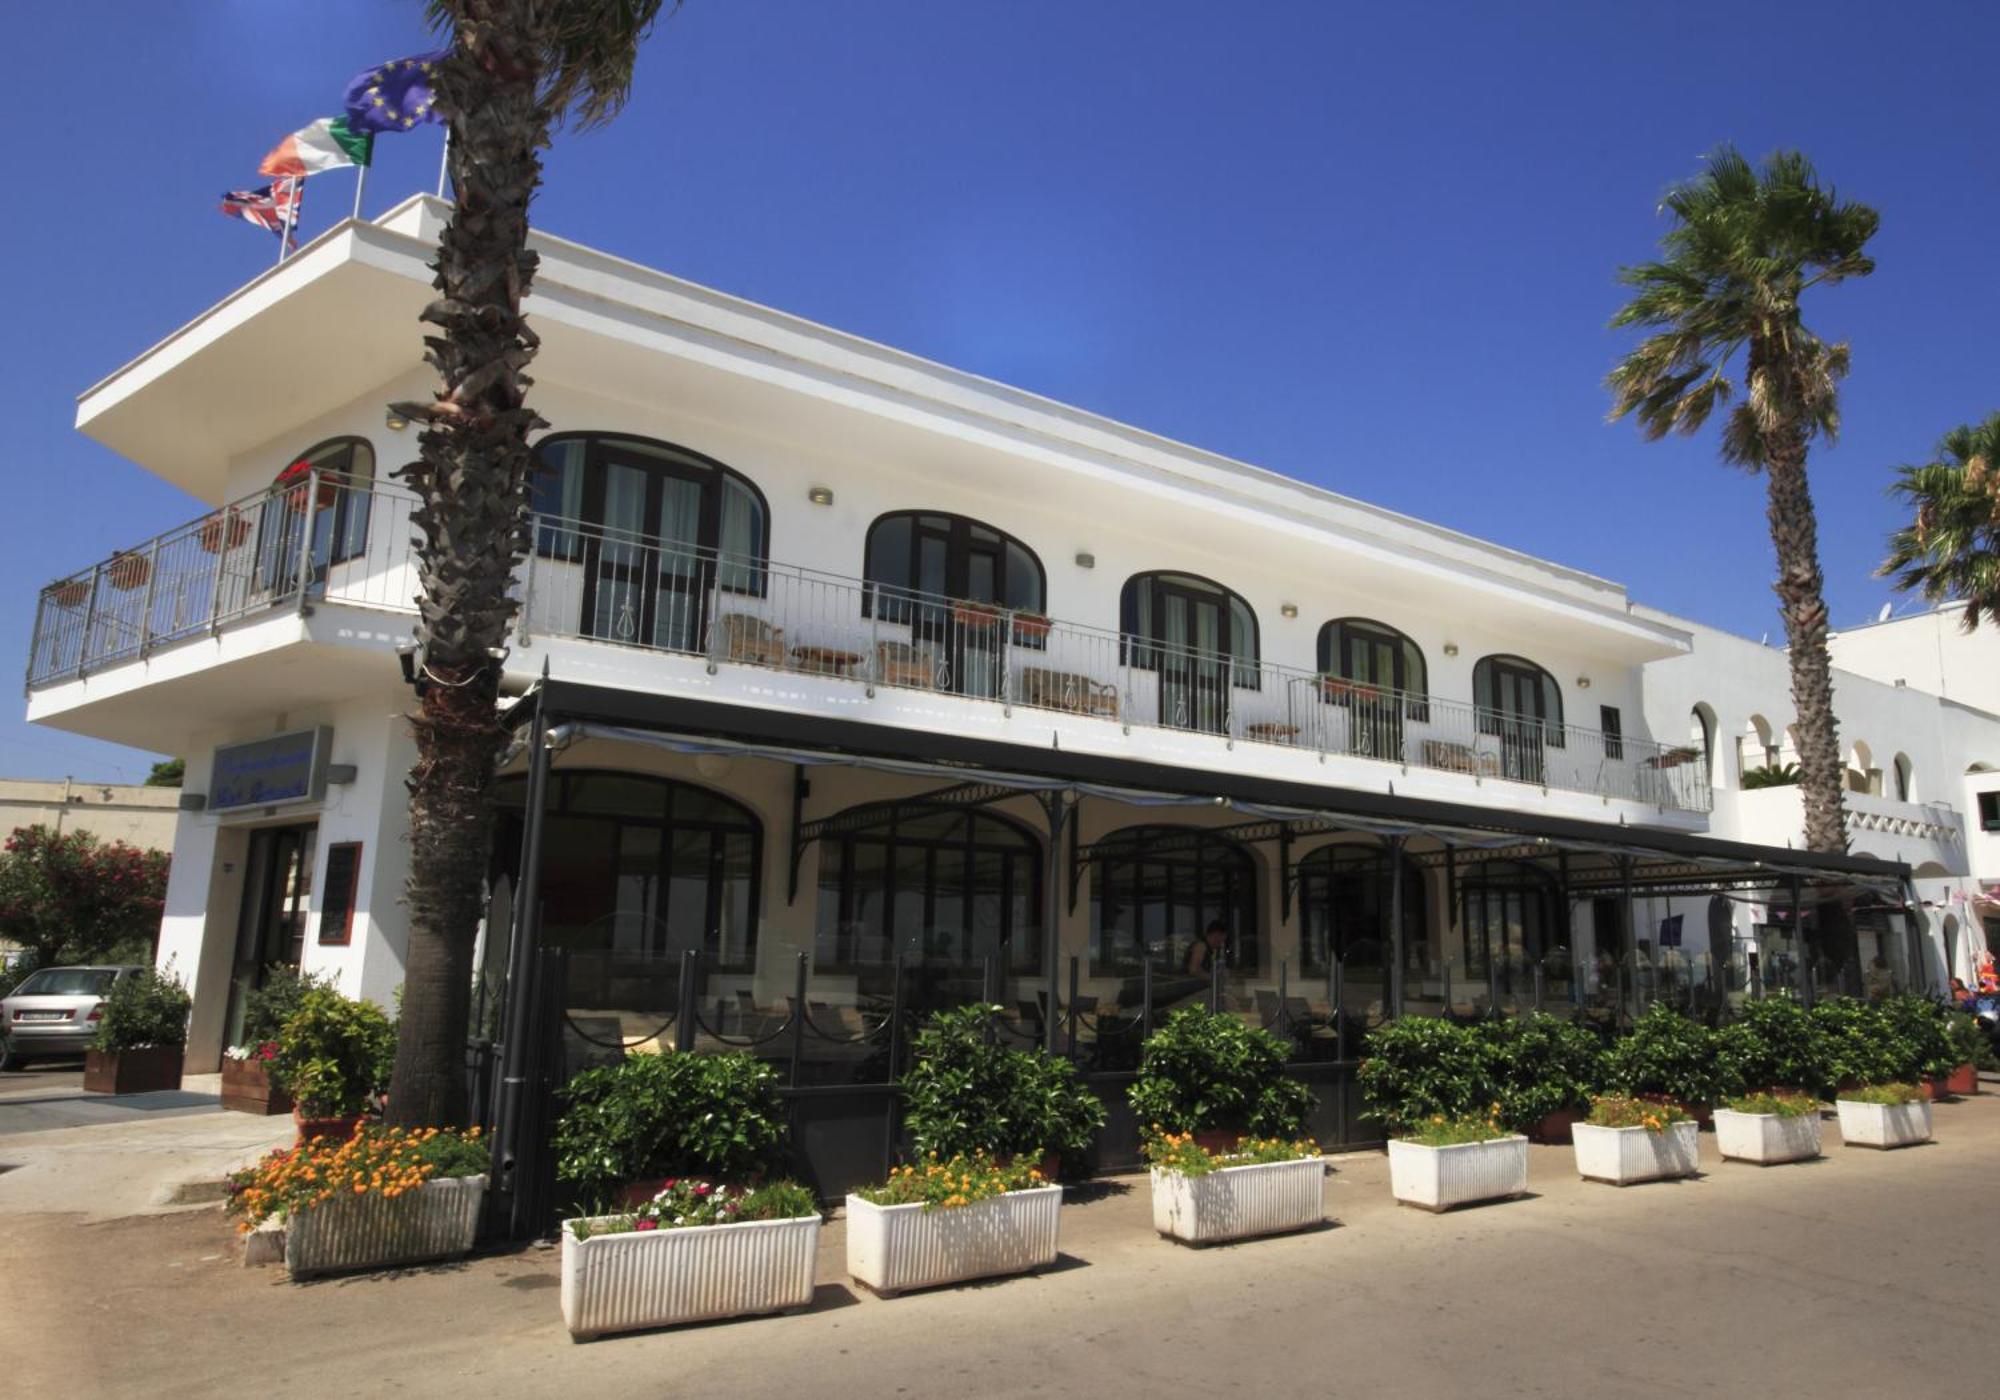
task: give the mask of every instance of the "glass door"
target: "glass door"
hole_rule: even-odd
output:
[[[295,970],[301,966],[309,916],[317,833],[315,823],[294,826],[262,828],[251,833],[245,868],[244,888],[232,974],[231,998],[227,1022],[227,1039],[232,1045],[241,1034],[245,996],[263,985],[272,966],[285,966]]]
[[[1220,734],[1227,728],[1231,679],[1223,598],[1161,582],[1154,616],[1160,619],[1160,720],[1168,726]]]
[[[584,515],[603,524],[587,541],[585,616],[591,619],[591,635],[618,642],[681,651],[699,650],[702,639],[712,561],[700,548],[712,502],[706,479],[694,470],[677,471],[673,464],[604,447],[590,465],[584,488]]]
[[[1541,673],[1499,661],[1492,669],[1503,777],[1538,784],[1545,780],[1544,745],[1547,727],[1543,683]]]
[[[1403,714],[1400,694],[1402,679],[1398,672],[1401,654],[1400,640],[1349,625],[1342,634],[1341,676],[1365,688],[1346,695],[1350,713],[1350,750],[1359,755],[1401,763],[1404,755]]]

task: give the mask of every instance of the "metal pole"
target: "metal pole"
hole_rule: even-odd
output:
[[[1344,961],[1336,954],[1331,960],[1330,985],[1331,1012],[1334,1017],[1336,1040],[1336,1059],[1344,1061],[1347,1057],[1347,1020],[1344,1010]]]
[[[298,610],[302,615],[307,611],[314,522],[317,511],[317,495],[319,480],[318,467],[311,467],[303,486],[294,489],[303,492],[303,502],[298,511],[301,537],[297,561]]]
[[[1053,1055],[1059,1048],[1058,1040],[1060,913],[1059,889],[1061,873],[1061,845],[1066,823],[1072,816],[1065,792],[1057,791],[1041,794],[1047,819],[1049,838],[1043,893],[1044,947],[1045,974],[1047,985],[1047,1008],[1044,1020],[1044,1049]]]
[[[357,165],[357,179],[351,218],[358,220],[362,217],[363,194],[368,167],[365,162]]]
[[[792,1018],[790,1081],[791,1087],[798,1088],[803,1057],[808,987],[808,955],[802,950],[795,955],[795,982]]]
[[[1803,929],[1801,882],[1796,874],[1788,879],[1794,945],[1798,952],[1797,963],[1797,980],[1802,1001],[1809,1010],[1815,1001],[1810,951],[1807,945]]]
[[[1152,1031],[1153,992],[1153,972],[1150,952],[1142,948],[1142,970],[1141,974],[1142,988],[1141,1024],[1142,1040],[1149,1039]]]
[[[1629,856],[1621,856],[1619,862],[1621,885],[1621,921],[1622,961],[1629,963],[1632,972],[1631,985],[1632,1001],[1631,1014],[1636,1018],[1644,1009],[1639,1005],[1641,994],[1636,957],[1636,928],[1632,879],[1633,859]]]
[[[535,1024],[533,984],[538,963],[541,907],[539,894],[546,796],[550,762],[547,720],[539,687],[529,731],[529,764],[507,980],[499,1102],[497,1106],[493,1160],[496,1201],[502,1203],[506,1232],[509,1238],[523,1238],[535,1229],[519,1173],[528,1150],[523,1121],[530,1041]]]
[[[1388,1020],[1399,1019],[1403,1012],[1405,942],[1403,888],[1404,837],[1392,835],[1389,839],[1391,892],[1390,899],[1390,960],[1385,1011]]]
[[[684,949],[681,961],[681,974],[675,1030],[675,1050],[685,1054],[694,1050],[696,1037],[698,949]]]
[[[285,217],[281,232],[280,247],[277,262],[281,265],[290,252],[302,190],[303,176],[294,176],[289,179],[291,194],[286,206]]]
[[[437,193],[438,198],[445,198],[447,185],[449,156],[451,143],[449,125],[445,129],[443,145],[441,153]]]

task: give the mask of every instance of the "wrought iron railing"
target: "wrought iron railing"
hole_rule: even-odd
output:
[[[529,522],[532,546],[517,574],[518,638],[563,637],[701,656],[710,667],[746,665],[866,686],[928,692],[1228,740],[1623,799],[1684,811],[1709,810],[1707,759],[1697,747],[1667,745],[1332,677],[1251,657],[1207,651],[980,602],[922,593],[772,561],[705,550],[551,515]],[[412,495],[400,489],[316,472],[211,514],[42,590],[28,679],[31,688],[74,677],[264,612],[322,601],[413,611]]]

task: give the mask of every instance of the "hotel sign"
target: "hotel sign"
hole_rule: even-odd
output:
[[[209,789],[208,810],[214,812],[321,801],[323,797],[333,731],[328,725],[233,745],[216,747]]]

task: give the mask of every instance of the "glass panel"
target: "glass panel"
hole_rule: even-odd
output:
[[[1006,588],[1005,605],[1011,609],[1038,613],[1047,611],[1040,569],[1026,548],[1010,541],[1006,547],[1006,565],[1005,574]]]
[[[709,945],[708,896],[713,854],[713,838],[709,832],[698,830],[681,830],[672,833],[669,855],[668,886],[665,914],[669,943],[675,953],[689,948],[704,949]]]
[[[659,780],[609,773],[587,773],[567,776],[562,781],[561,805],[567,810],[587,813],[594,816],[632,816],[657,821],[666,815],[670,788]]]
[[[915,586],[920,592],[939,597],[948,595],[947,578],[948,547],[945,539],[925,533],[918,541],[917,576]]]
[[[537,452],[539,467],[531,479],[531,510],[538,518],[535,548],[545,557],[574,561],[581,557],[581,536],[557,522],[576,522],[582,518],[585,440],[569,439],[543,445]]]
[[[762,503],[745,483],[725,476],[722,486],[718,547],[723,557],[718,578],[719,586],[728,590],[761,594],[764,589],[763,553],[764,515]]]
[[[612,946],[617,951],[659,958],[668,952],[668,928],[660,923],[659,891],[660,877],[660,829],[652,826],[624,826],[619,829]]]

